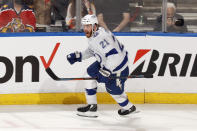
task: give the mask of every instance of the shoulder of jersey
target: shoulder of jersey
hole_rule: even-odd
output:
[[[111,31],[108,31],[101,27],[99,27],[98,32],[97,30],[94,36],[95,37],[101,36],[105,36],[111,33],[109,32]]]
[[[106,30],[102,27],[99,27],[99,31],[101,32],[108,33],[111,31]]]

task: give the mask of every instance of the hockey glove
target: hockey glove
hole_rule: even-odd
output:
[[[97,75],[97,82],[102,83],[108,83],[110,81],[110,77],[111,73],[109,71],[102,69],[100,69]]]
[[[73,53],[72,53],[68,55],[67,54],[67,59],[70,64],[73,64],[78,61],[79,62],[81,62],[82,56],[81,52],[77,52],[77,51]]]

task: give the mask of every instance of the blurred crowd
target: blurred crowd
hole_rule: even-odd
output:
[[[68,32],[75,31],[76,27],[76,20],[77,16],[76,9],[77,11],[76,4],[77,0],[0,0],[0,31],[3,32]],[[81,17],[87,14],[94,14],[98,16],[99,26],[101,26],[108,30],[115,32],[130,32],[132,27],[131,23],[135,20],[142,17],[140,10],[143,6],[143,0],[137,0],[137,3],[134,9],[129,5],[132,5],[132,2],[136,2],[136,1],[132,0],[81,0]],[[169,0],[167,7],[167,27],[169,32],[187,32],[187,28],[182,15],[176,13],[176,0]],[[157,17],[156,22],[155,20],[153,31],[162,31],[161,27],[162,23],[162,11],[161,15]]]

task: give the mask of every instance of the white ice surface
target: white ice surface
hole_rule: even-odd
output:
[[[132,114],[126,117],[122,117],[117,114],[118,105],[99,105],[99,118],[88,118],[80,117],[76,115],[76,108],[82,105],[57,105],[52,105],[0,105],[0,131],[197,131],[197,105],[186,105],[178,104],[180,105],[168,104],[137,104],[136,107],[140,112],[136,114]]]

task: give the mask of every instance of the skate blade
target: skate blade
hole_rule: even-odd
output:
[[[98,117],[98,114],[95,112],[77,112],[77,115],[83,117],[96,118]]]

